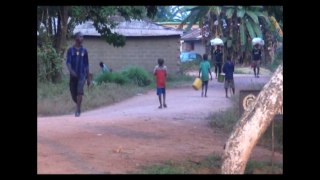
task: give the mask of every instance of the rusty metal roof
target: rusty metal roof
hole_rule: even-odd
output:
[[[133,20],[129,21],[125,21],[121,22],[113,29],[110,31],[115,32],[124,36],[167,36],[178,35],[182,36],[183,32],[182,30],[177,30],[173,28],[161,26],[150,21],[140,20]],[[93,25],[93,21],[88,21],[84,23],[76,26],[73,32],[75,33],[80,31],[81,32],[86,36],[101,36],[101,34],[97,32],[97,31]]]
[[[181,37],[181,40],[189,41],[196,40],[200,40],[202,39],[201,30],[200,28],[196,28],[198,29],[191,30],[189,31]]]

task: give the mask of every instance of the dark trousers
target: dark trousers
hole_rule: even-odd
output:
[[[216,63],[215,66],[215,74],[216,74],[221,74],[222,70],[221,72],[222,64],[223,63]],[[217,72],[218,70],[218,73]]]
[[[81,80],[80,80],[77,78],[71,76],[70,79],[69,85],[72,98],[75,103],[77,103],[77,97],[78,95],[82,95],[84,94],[83,92],[85,81],[85,79]]]

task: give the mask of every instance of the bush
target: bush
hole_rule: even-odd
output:
[[[150,78],[150,76],[147,71],[139,67],[130,67],[121,72],[108,72],[101,74],[96,77],[94,81],[98,84],[100,84],[103,82],[108,83],[113,82],[121,85],[126,84],[130,82],[135,85],[142,87],[144,87],[150,85],[152,81]]]
[[[101,74],[97,76],[94,80],[99,86],[102,82],[107,83],[111,83],[113,82],[118,84],[123,85],[129,82],[129,79],[127,77],[120,73],[116,72],[108,72]]]
[[[47,81],[51,81],[53,76],[54,76],[55,72],[61,70],[62,64],[62,60],[58,53],[56,51],[51,44],[50,42],[46,43],[41,47],[37,47],[37,75],[38,81],[44,82]]]
[[[201,61],[196,60],[194,61],[190,61],[182,63],[180,63],[179,73],[182,74],[186,74],[186,72],[194,70],[198,71],[199,69],[199,65]]]
[[[283,51],[282,47],[278,48],[277,47],[276,52],[275,58],[273,62],[273,63],[268,65],[267,67],[270,71],[274,72],[277,68],[283,61]]]
[[[141,87],[147,86],[151,84],[151,81],[150,76],[147,71],[142,68],[133,66],[131,67],[129,67],[124,71],[121,73],[128,78],[132,83]]]

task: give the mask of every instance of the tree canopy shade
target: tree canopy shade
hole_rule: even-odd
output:
[[[221,38],[224,42],[226,50],[224,54],[229,55],[234,59],[233,57],[237,57],[240,53],[248,62],[250,60],[249,56],[252,49],[251,40],[256,37],[260,37],[266,41],[265,51],[268,51],[268,49],[275,41],[273,37],[278,34],[275,24],[270,22],[270,14],[276,14],[280,17],[282,6],[273,7],[267,6],[196,6],[190,9],[190,13],[188,17],[182,21],[181,26],[189,21],[190,23],[187,28],[187,30],[191,28],[193,24],[200,22],[199,23],[204,44],[207,48],[206,50],[209,55],[210,48],[210,40],[217,37]]]
[[[80,24],[91,19],[94,23],[94,26],[106,41],[108,43],[116,47],[120,47],[125,45],[125,37],[119,34],[111,32],[111,29],[115,27],[118,23],[118,17],[122,17],[126,20],[135,19],[142,19],[148,17],[154,17],[157,11],[157,6],[37,6],[37,22],[38,44],[40,47],[42,43],[51,44],[62,59],[63,56],[66,49],[66,38],[71,36],[76,25]],[[54,82],[59,82],[61,78],[62,61],[59,59],[60,63],[52,62],[50,67],[53,72],[50,79]]]

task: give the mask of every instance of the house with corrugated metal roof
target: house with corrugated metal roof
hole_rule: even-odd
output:
[[[157,63],[157,58],[163,58],[167,67],[169,72],[175,72],[179,71],[180,38],[183,32],[175,29],[158,25],[150,21],[140,20],[132,20],[130,21],[121,21],[112,31],[122,35],[126,37],[126,45],[123,47],[115,47],[106,42],[97,31],[93,25],[93,22],[88,21],[75,27],[74,32],[82,32],[84,36],[83,46],[88,50],[90,69],[91,72],[96,73],[100,71],[99,62],[104,62],[115,71],[120,70],[128,66],[133,65],[139,66],[145,68],[147,71],[152,72],[154,67]],[[69,47],[73,45],[74,41],[75,40],[71,39],[68,42]]]
[[[202,55],[205,53],[205,47],[202,42],[202,40],[201,29],[199,28],[195,29],[193,29],[184,34],[181,38],[181,51],[192,51]]]

